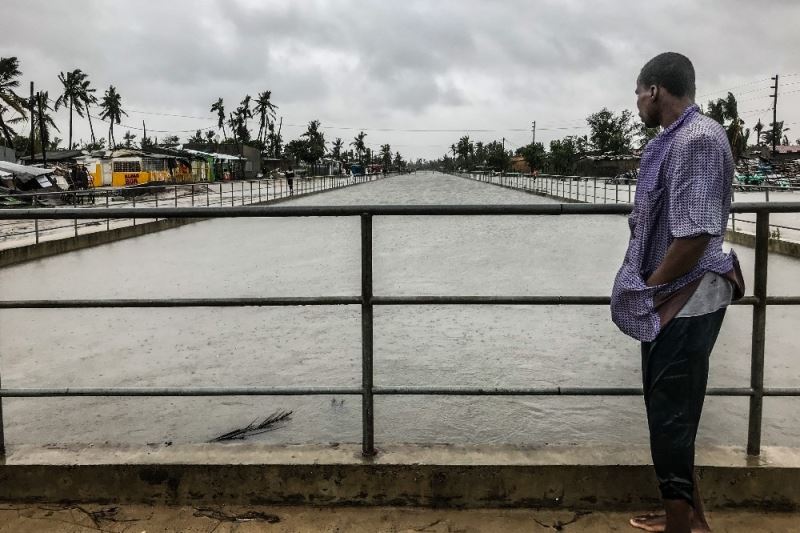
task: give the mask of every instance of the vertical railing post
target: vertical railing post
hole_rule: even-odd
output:
[[[373,369],[373,316],[372,293],[373,289],[372,252],[372,214],[361,214],[361,240],[362,308],[362,455],[367,456],[375,456],[374,439]]]
[[[755,456],[760,454],[763,405],[766,310],[769,231],[769,212],[759,211],[756,216],[755,266],[754,273],[754,295],[757,301],[753,308],[753,318],[751,360],[751,386],[752,392],[749,405],[747,454]]]
[[[191,198],[191,206],[194,207],[195,203],[195,185],[193,184],[192,183],[190,192]]]
[[[174,207],[178,207],[178,187],[176,184],[174,187]]]
[[[35,232],[35,243],[39,245],[39,222],[38,218],[34,220]],[[37,199],[37,195],[33,195],[33,202],[32,206],[36,209]]]
[[[6,451],[4,435],[3,405],[2,404],[4,399],[0,396],[0,465],[5,464],[6,455]],[[0,378],[0,389],[2,389],[2,381]]]
[[[109,192],[111,191],[106,190],[105,193],[105,206],[107,210],[109,207]],[[108,232],[110,229],[110,218],[106,218],[106,228]]]

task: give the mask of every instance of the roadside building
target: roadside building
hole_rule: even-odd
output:
[[[761,147],[761,158],[768,160],[772,160],[778,163],[800,160],[800,145],[779,145],[775,147],[776,151],[775,155],[773,156],[771,146],[766,145]]]
[[[57,164],[63,166],[71,166],[75,164],[78,158],[80,158],[86,153],[80,150],[58,150],[54,151],[47,151],[45,152],[47,164]],[[34,153],[32,160],[30,155],[26,155],[19,158],[20,162],[26,165],[45,163],[41,152]]]
[[[580,176],[603,177],[613,177],[623,173],[639,169],[640,156],[634,155],[620,155],[604,154],[598,155],[587,156],[578,160],[576,164],[576,174]]]
[[[522,155],[516,155],[511,157],[510,163],[512,172],[518,172],[527,174],[531,174],[532,170],[530,166]]]
[[[255,179],[262,170],[262,157],[259,149],[248,145],[242,145],[218,143],[187,143],[182,146],[186,150],[194,150],[209,153],[224,154],[241,158],[242,164],[240,169],[238,164],[231,175],[232,179]]]
[[[111,151],[97,152],[78,158],[77,162],[84,164],[91,175],[93,187],[109,186],[118,187],[141,185],[151,183],[190,183],[207,179],[209,174],[208,166],[202,157],[195,157],[188,153],[175,154],[157,153],[135,149],[120,149]]]

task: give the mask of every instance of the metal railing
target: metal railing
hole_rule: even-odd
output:
[[[577,202],[592,203],[632,203],[637,186],[635,180],[621,182],[612,178],[546,174],[535,176],[525,174],[455,173],[457,176],[500,186]],[[772,191],[774,200],[776,193],[800,193],[800,187],[783,187],[771,185],[751,185],[735,184],[733,188],[733,196],[735,200],[736,192],[763,193],[765,202],[770,202],[770,191]],[[800,233],[800,227],[774,224],[769,225],[775,231],[785,230],[791,232],[788,236],[796,238]],[[741,223],[753,226],[755,221],[736,217],[731,212],[730,219],[730,229],[737,231],[736,224]],[[800,203],[800,194],[796,200]]]
[[[151,185],[123,188],[101,188],[76,191],[36,192],[2,195],[7,198],[24,200],[32,203],[31,208],[49,208],[46,204],[53,201],[65,202],[75,207],[79,204],[107,209],[157,207],[179,207],[179,203],[190,206],[223,206],[250,205],[355,185],[395,174],[369,174],[357,176],[311,176],[295,177],[291,190],[285,178],[266,178],[254,180],[238,180],[222,182],[201,182],[189,184],[173,184]],[[35,220],[33,228],[21,227],[18,221],[0,223],[0,241],[31,240],[33,244],[39,244],[45,235],[51,236],[59,230],[72,229],[68,236],[77,237],[81,234],[80,228],[100,227],[105,222],[105,232],[111,229],[111,220],[124,220],[114,215],[110,216],[105,211],[103,216],[89,222],[79,223],[76,217],[71,224],[46,226]],[[137,225],[137,217],[131,217],[124,225]],[[138,217],[140,225],[145,217]],[[58,238],[65,238],[66,233],[62,233]],[[153,218],[156,222],[162,217]]]
[[[379,395],[536,396],[642,396],[641,387],[554,387],[532,388],[440,387],[375,387],[373,380],[373,308],[377,305],[609,305],[610,297],[598,296],[379,296],[373,295],[373,216],[415,216],[600,215],[628,214],[632,205],[576,204],[424,206],[368,206],[306,207],[272,206],[140,209],[120,208],[114,214],[120,217],[143,216],[169,218],[302,217],[360,217],[361,255],[361,293],[356,296],[233,298],[41,300],[0,301],[0,309],[60,308],[201,307],[361,305],[362,343],[361,387],[316,387],[114,388],[3,388],[0,384],[0,454],[5,454],[3,435],[2,398],[144,396],[285,396],[308,395],[353,395],[362,397],[362,451],[365,456],[375,455],[374,430],[374,396]],[[800,388],[769,388],[764,386],[764,359],[766,312],[768,305],[800,305],[800,296],[767,296],[768,232],[770,213],[800,212],[800,203],[744,203],[733,205],[732,211],[757,213],[754,292],[734,304],[753,306],[750,387],[709,388],[707,393],[712,396],[749,397],[747,454],[760,454],[763,404],[764,397],[783,396],[800,396]],[[49,218],[98,218],[98,209],[73,209],[0,210],[0,220],[16,218],[34,219]]]

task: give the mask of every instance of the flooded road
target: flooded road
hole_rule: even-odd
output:
[[[360,310],[359,306],[299,308],[20,310],[0,312],[0,367],[4,387],[266,386],[360,386]],[[3,269],[0,288],[2,299],[75,298],[160,298],[355,295],[360,291],[359,219],[337,218],[213,220]],[[400,306],[375,309],[375,384],[382,386],[640,386],[639,345],[616,330],[606,307],[508,306]],[[374,221],[374,294],[382,295],[607,295],[627,244],[627,222],[622,216],[526,217],[419,217],[376,217]],[[132,398],[4,399],[7,444],[202,442],[278,410],[294,411],[287,426],[254,438],[273,443],[360,442],[360,399],[356,397],[223,398]],[[641,398],[411,397],[376,397],[376,443],[424,442],[544,444],[648,442]],[[544,203],[548,199],[442,174],[418,173],[299,199],[282,205]],[[800,385],[800,307],[773,307],[767,313],[766,386]],[[751,309],[731,307],[712,358],[710,387],[749,386]],[[699,437],[700,444],[745,445],[747,430],[747,398],[708,398]],[[800,399],[765,399],[764,445],[800,445]],[[800,295],[800,260],[774,255],[770,256],[769,293]],[[751,293],[753,250],[737,247]]]

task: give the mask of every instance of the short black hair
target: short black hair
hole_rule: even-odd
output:
[[[656,56],[647,62],[641,70],[637,80],[638,85],[649,86],[654,85],[663,87],[674,96],[680,98],[687,96],[694,99],[695,93],[695,72],[691,61],[684,55],[673,52],[666,52]]]

